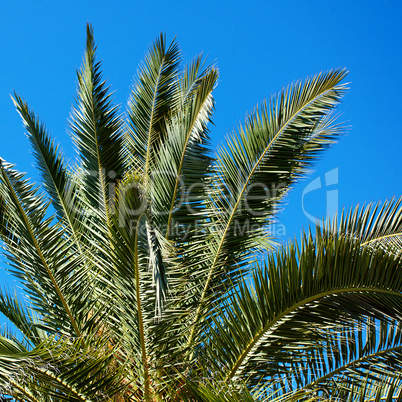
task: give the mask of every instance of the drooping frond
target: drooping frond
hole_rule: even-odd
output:
[[[58,145],[56,145],[47,132],[44,126],[30,109],[25,101],[18,95],[14,94],[14,103],[24,123],[28,137],[32,145],[39,170],[42,174],[42,178],[44,186],[57,213],[59,219],[64,222],[66,226],[66,230],[71,231],[79,247],[80,229],[79,221],[82,217],[80,212],[82,208],[76,193],[77,191],[76,184],[72,179]]]
[[[40,323],[39,318],[30,308],[26,308],[20,301],[16,294],[10,294],[6,293],[0,289],[0,311],[21,333],[26,340],[32,345],[36,345],[46,338],[46,332],[39,328]]]
[[[292,244],[269,257],[265,264],[257,263],[252,280],[246,278],[229,296],[225,303],[216,307],[213,323],[202,339],[210,345],[203,351],[209,353],[217,371],[222,370],[226,379],[242,377],[253,383],[270,378],[284,381],[285,390],[293,389],[296,383],[299,387],[326,386],[341,376],[343,382],[348,375],[351,380],[371,374],[378,377],[384,375],[392,377],[399,364],[402,347],[402,334],[400,325],[402,302],[402,260],[400,255],[390,254],[386,250],[363,247],[361,239],[346,236],[340,232],[322,232],[318,229],[315,239],[310,236],[305,237],[300,245]],[[390,219],[398,217],[400,209],[394,209]]]
[[[122,374],[119,369],[113,367],[115,349],[109,349],[101,337],[89,347],[83,348],[83,340],[58,339],[50,338],[37,346],[32,351],[23,350],[5,338],[0,338],[0,387],[17,400],[42,401],[47,401],[55,399],[63,401],[91,401],[103,398],[106,394],[112,397],[126,387],[122,383]]]
[[[314,351],[311,347],[306,353],[309,369],[314,372],[314,376],[308,377],[308,370],[299,368],[299,370],[293,369],[293,373],[296,379],[299,388],[312,389],[323,387],[330,388],[338,383],[342,383],[344,387],[354,383],[360,379],[363,383],[363,379],[370,385],[386,380],[390,381],[398,379],[402,361],[401,326],[399,320],[393,320],[387,317],[380,320],[369,316],[362,319],[350,319],[343,327],[338,327],[335,331],[328,329],[322,332],[322,340],[317,345]]]
[[[266,246],[267,237],[266,226],[271,222],[281,200],[295,180],[303,176],[313,160],[337,138],[341,131],[341,127],[333,122],[331,115],[334,109],[339,103],[346,88],[341,82],[347,73],[343,70],[335,70],[295,84],[286,89],[259,108],[247,119],[246,124],[228,138],[227,144],[219,149],[211,181],[209,208],[208,242],[210,249],[208,253],[211,259],[207,262],[205,283],[200,295],[189,345],[197,332],[197,325],[204,313],[204,306],[209,295],[216,295],[223,281],[223,275],[239,268],[260,245],[262,240]],[[203,254],[200,246],[195,252]]]

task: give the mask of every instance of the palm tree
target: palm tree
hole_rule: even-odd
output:
[[[14,94],[14,103],[23,120],[42,179],[41,188],[33,184],[3,159],[0,164],[0,223],[2,246],[11,270],[23,284],[26,300],[4,290],[0,294],[0,310],[12,324],[0,334],[0,395],[22,401],[218,401],[292,399],[402,397],[400,375],[402,360],[402,275],[401,266],[402,199],[351,211],[282,247],[276,247],[267,230],[288,191],[344,129],[333,119],[335,110],[345,91],[345,70],[334,70],[294,84],[255,109],[243,126],[229,136],[213,157],[210,152],[208,127],[214,108],[212,93],[218,79],[218,70],[199,57],[183,68],[177,42],[167,43],[163,35],[154,42],[141,66],[124,117],[113,104],[109,88],[102,79],[91,27],[87,27],[86,51],[78,78],[77,100],[68,122],[79,160],[70,167],[43,124],[20,96]]]

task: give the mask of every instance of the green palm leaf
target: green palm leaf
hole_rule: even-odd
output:
[[[198,323],[204,314],[204,305],[209,296],[216,294],[223,281],[222,272],[227,272],[246,263],[251,252],[267,239],[266,225],[271,222],[279,203],[296,179],[301,177],[317,155],[335,140],[342,129],[331,120],[331,113],[340,101],[346,87],[340,83],[347,73],[343,70],[336,70],[312,78],[289,87],[253,113],[247,120],[245,127],[239,129],[239,134],[234,133],[227,139],[227,145],[219,149],[213,173],[210,200],[208,205],[210,219],[209,229],[210,237],[209,242],[211,249],[207,253],[212,257],[207,263],[207,275],[199,300],[189,344],[195,335]],[[199,249],[195,248],[195,253],[203,255]]]
[[[123,173],[123,147],[121,129],[122,123],[118,114],[118,109],[111,104],[111,96],[105,81],[102,81],[101,66],[96,60],[96,49],[93,37],[93,27],[87,26],[87,44],[82,68],[77,74],[78,82],[77,107],[73,108],[70,121],[70,125],[75,143],[82,160],[83,176],[83,184],[82,189],[91,206],[103,216],[109,219],[111,203],[113,195],[110,194],[110,186],[120,179]]]
[[[399,253],[402,249],[402,212],[401,208],[402,200],[402,196],[398,199],[392,199],[386,202],[381,205],[377,204],[371,204],[364,208],[356,208],[347,215],[342,215],[338,227],[328,228],[328,230],[337,230],[346,235],[358,237],[362,242],[362,246],[375,248],[378,247]]]
[[[163,228],[167,237],[180,241],[180,237],[188,241],[188,237],[194,229],[195,223],[200,215],[200,209],[205,208],[205,189],[203,183],[207,180],[208,166],[211,162],[208,152],[207,145],[209,141],[207,127],[213,108],[212,90],[216,84],[217,72],[214,68],[202,71],[200,77],[197,74],[202,62],[197,60],[186,71],[184,77],[180,79],[177,90],[181,98],[180,109],[166,119],[166,132],[168,140],[161,147],[156,163],[156,167],[152,182],[152,202],[159,227]]]
[[[79,327],[72,311],[72,307],[63,293],[62,284],[67,273],[62,270],[67,268],[71,272],[78,267],[81,257],[70,255],[70,259],[60,264],[65,252],[68,256],[68,242],[63,239],[63,234],[57,226],[50,226],[51,218],[44,218],[47,207],[42,198],[37,195],[37,190],[24,179],[22,175],[14,171],[2,162],[0,166],[0,197],[3,201],[2,219],[2,239],[6,246],[10,261],[15,269],[16,274],[26,283],[28,290],[35,301],[36,307],[43,310],[45,304],[52,311],[56,305],[54,320],[60,325],[69,328],[68,333],[72,329],[79,337],[81,333]],[[60,312],[65,315],[63,319],[58,318]]]
[[[306,174],[317,158],[344,132],[334,113],[345,92],[345,70],[333,70],[292,85],[255,109],[212,157],[208,128],[214,109],[213,91],[219,78],[216,67],[207,65],[201,55],[183,68],[179,47],[161,35],[148,51],[130,95],[126,121],[119,115],[97,61],[92,27],[88,25],[86,50],[78,78],[77,102],[69,121],[79,158],[77,166],[69,166],[45,127],[23,99],[15,94],[13,101],[22,118],[47,195],[2,159],[0,165],[0,244],[14,274],[20,279],[27,301],[0,290],[0,311],[11,323],[0,330],[0,392],[6,398],[44,402],[69,401],[257,401],[319,400],[337,398],[348,400],[401,400],[402,341],[402,255],[401,251],[402,199],[352,210],[303,235],[301,239],[274,250],[268,230],[292,185]]]
[[[383,362],[400,353],[401,344],[400,327],[396,320],[400,320],[401,296],[401,258],[380,249],[362,247],[362,239],[347,237],[341,231],[323,233],[318,229],[315,239],[306,236],[299,246],[291,245],[268,257],[264,267],[257,264],[252,280],[245,278],[239,288],[233,291],[224,305],[216,306],[214,323],[207,334],[211,342],[209,350],[217,367],[224,367],[228,379],[244,375],[254,382],[266,377],[289,376],[288,383],[294,381],[302,386],[306,386],[306,379],[328,376],[332,379],[336,372],[350,371],[359,362],[360,375],[364,375],[364,360],[372,373],[382,374]],[[369,335],[365,345],[355,337],[363,332]],[[371,322],[372,318],[381,323],[380,335]],[[392,208],[392,219],[400,215],[400,208]],[[335,371],[329,376],[331,364]]]
[[[144,173],[148,176],[158,150],[165,137],[163,117],[166,115],[171,107],[171,98],[174,92],[174,84],[177,79],[178,71],[178,64],[180,60],[180,54],[177,43],[173,42],[167,47],[165,36],[160,35],[146,56],[144,64],[141,66],[136,86],[133,88],[128,107],[129,123],[129,130],[126,136],[127,148],[134,158],[140,160]]]
[[[36,345],[46,337],[46,333],[38,327],[40,322],[38,316],[34,314],[32,310],[22,305],[18,298],[17,294],[11,295],[0,290],[0,312],[6,316],[9,321],[16,326],[16,327],[23,335],[28,342],[32,345]]]
[[[79,222],[80,216],[77,212],[81,210],[76,194],[77,189],[65,164],[63,156],[60,152],[58,147],[50,137],[44,126],[29,108],[26,102],[15,93],[13,101],[22,118],[30,141],[34,150],[34,155],[37,161],[38,167],[42,174],[44,186],[48,193],[53,206],[57,213],[60,220],[65,220],[66,224],[66,229],[71,231],[78,244],[80,228]]]

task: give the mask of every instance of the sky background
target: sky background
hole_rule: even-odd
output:
[[[2,1],[0,7],[0,147],[0,156],[38,181],[33,160],[21,121],[14,108],[9,95],[15,90],[25,98],[63,148],[67,157],[74,158],[74,153],[67,130],[67,121],[76,90],[76,69],[80,66],[85,44],[85,28],[88,21],[94,26],[99,58],[103,60],[104,76],[115,91],[115,101],[124,107],[139,64],[148,47],[161,32],[165,32],[169,40],[176,36],[186,61],[202,52],[220,69],[219,83],[215,91],[216,109],[211,128],[212,143],[215,147],[260,102],[293,81],[333,68],[346,67],[349,71],[350,90],[340,108],[341,118],[349,127],[348,132],[319,161],[306,179],[299,183],[287,198],[285,209],[274,229],[281,242],[300,234],[300,229],[311,224],[307,214],[320,218],[333,211],[336,206],[349,208],[358,204],[381,201],[402,194],[401,161],[402,130],[400,126],[402,82],[400,77],[402,62],[402,4],[401,0],[298,1],[294,0],[258,1],[119,1],[114,4],[110,1]],[[305,194],[303,211],[303,192],[310,183],[317,184],[320,179],[323,186]],[[338,176],[337,183],[325,187],[325,175],[328,171],[333,179]],[[0,281],[9,282],[1,272]]]

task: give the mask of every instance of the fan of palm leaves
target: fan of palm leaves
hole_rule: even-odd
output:
[[[317,158],[337,139],[344,129],[335,119],[336,109],[346,91],[344,70],[334,70],[294,83],[258,106],[213,154],[210,149],[208,126],[214,110],[213,94],[219,71],[200,56],[184,67],[178,44],[162,35],[152,44],[138,72],[125,115],[115,106],[97,58],[92,26],[88,26],[86,48],[81,68],[77,73],[77,97],[68,124],[77,152],[77,163],[69,165],[45,126],[17,93],[12,98],[25,126],[42,179],[40,185],[35,185],[9,163],[0,159],[0,241],[11,272],[20,280],[25,298],[4,289],[0,291],[0,311],[8,320],[0,335],[0,392],[5,400],[38,401],[263,401],[297,399],[386,400],[401,399],[402,340],[400,319],[402,311],[402,198],[344,213],[313,231],[305,232],[300,240],[277,248],[267,231],[291,186],[306,174]]]

